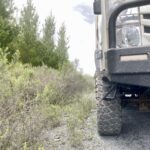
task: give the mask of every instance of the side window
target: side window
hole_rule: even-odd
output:
[[[111,13],[114,9],[120,5],[121,5],[127,2],[130,2],[132,0],[108,0],[109,10],[110,15]]]
[[[150,45],[150,5],[143,7],[140,8],[140,15],[141,21],[140,19],[141,25],[141,29],[142,37],[141,35],[142,39],[142,45],[145,46]]]

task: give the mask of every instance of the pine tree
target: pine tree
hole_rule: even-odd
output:
[[[13,13],[15,9],[13,5],[13,0],[0,0],[0,48],[1,48],[5,49],[7,47],[9,54],[10,52],[9,59],[10,61],[11,59],[11,57],[14,53],[16,49],[15,48],[15,42],[17,38],[18,32],[19,34],[19,29],[17,25],[16,24],[15,19],[13,17]]]
[[[5,18],[10,19],[11,18],[14,11],[14,9],[13,0],[0,0],[0,15],[1,17],[7,19]]]
[[[58,42],[57,46],[56,51],[59,61],[59,66],[61,67],[64,63],[68,61],[68,48],[69,50],[68,43],[68,38],[66,36],[66,28],[64,23],[63,23],[60,28],[58,34]]]
[[[55,18],[52,13],[51,13],[49,17],[47,17],[46,21],[45,19],[45,24],[43,30],[43,42],[44,44],[47,48],[48,49],[51,51],[53,51],[55,47],[54,37],[55,33]]]
[[[23,9],[21,13],[20,23],[21,31],[19,39],[19,46],[21,58],[21,61],[24,63],[30,63],[34,65],[41,65],[42,63],[42,57],[41,55],[43,48],[42,42],[38,41],[38,15],[34,6],[32,0],[27,0],[27,4]]]
[[[5,19],[0,16],[0,48],[4,48],[9,47],[11,50],[11,46],[9,46],[13,44],[12,43],[17,36],[19,31],[17,26],[14,24],[9,22],[9,20]]]
[[[47,17],[45,21],[45,23],[43,29],[43,43],[46,48],[46,51],[43,59],[44,63],[50,67],[57,69],[58,69],[58,58],[55,52],[55,42],[54,38],[55,34],[55,18],[51,12],[50,16]]]
[[[3,48],[7,47],[9,43],[11,43],[15,37],[17,33],[17,28],[16,28],[14,23],[10,22],[12,14],[13,14],[14,9],[13,4],[13,0],[0,0],[0,47]]]
[[[36,40],[37,39],[38,31],[38,13],[37,15],[36,10],[33,4],[32,0],[27,0],[27,6],[25,6],[21,13],[20,23],[22,31],[22,33],[24,37],[24,39],[28,41],[29,43]]]

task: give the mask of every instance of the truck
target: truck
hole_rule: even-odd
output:
[[[120,134],[122,129],[122,109],[130,103],[133,103],[142,110],[142,109],[150,107],[149,103],[150,101],[150,0],[95,0],[93,5],[94,7],[95,20],[96,32],[96,39],[95,62],[96,69],[95,78],[96,95],[97,105],[97,121],[98,133],[103,136],[111,136]]]

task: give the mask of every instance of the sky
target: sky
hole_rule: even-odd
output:
[[[41,0],[33,0],[35,6],[39,15],[39,19],[41,23],[40,25],[41,27],[44,22],[45,18],[49,15],[51,11],[55,17],[56,21],[56,30],[58,31],[59,27],[64,21],[67,29],[67,35],[69,38],[69,45],[70,47],[68,53],[69,51],[69,58],[72,62],[75,59],[79,59],[79,67],[82,68],[84,73],[87,74],[94,75],[95,69],[94,60],[95,40],[95,32],[94,17],[92,8],[93,4],[93,0]],[[15,5],[17,6],[20,11],[25,4],[26,4],[26,0],[13,0],[15,1]]]

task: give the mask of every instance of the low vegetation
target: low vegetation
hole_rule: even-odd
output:
[[[51,132],[65,124],[68,134],[68,140],[72,146],[80,145],[83,137],[83,134],[80,129],[84,127],[85,121],[89,115],[93,107],[92,97],[88,96],[93,92],[93,79],[90,77],[82,74],[78,67],[78,63],[77,59],[74,63],[70,63],[68,54],[69,46],[69,41],[67,37],[66,28],[64,22],[56,33],[56,25],[55,18],[52,13],[46,18],[42,29],[39,28],[40,23],[38,18],[39,18],[32,0],[27,0],[26,4],[20,12],[16,12],[17,8],[14,5],[14,0],[0,0],[0,49],[0,74],[0,150],[44,150],[49,148],[45,147],[47,141],[42,136],[46,131]],[[14,14],[18,14],[19,18],[15,19]]]
[[[67,121],[67,127],[69,136],[68,137],[69,140],[71,145],[74,147],[80,146],[82,143],[84,137],[83,133],[82,128],[85,128],[85,122],[91,112],[92,109],[95,108],[94,102],[93,99],[93,94],[94,93],[90,94],[85,93],[76,101],[77,102],[72,104],[72,108],[70,105],[69,115]]]
[[[22,149],[24,150],[29,149],[33,149],[44,148],[43,142],[40,136],[43,131],[47,129],[51,129],[61,126],[64,121],[67,124],[68,138],[72,146],[76,146],[76,144],[80,144],[82,137],[82,133],[79,129],[83,127],[85,120],[89,115],[93,106],[91,99],[86,93],[93,90],[93,83],[91,78],[87,76],[83,76],[81,73],[76,71],[72,64],[64,64],[63,68],[59,71],[57,70],[51,69],[45,66],[37,67],[33,67],[30,65],[24,65],[19,62],[19,53],[14,53],[12,62],[8,64],[7,52],[0,50],[0,117],[0,149],[4,150],[7,149]]]

